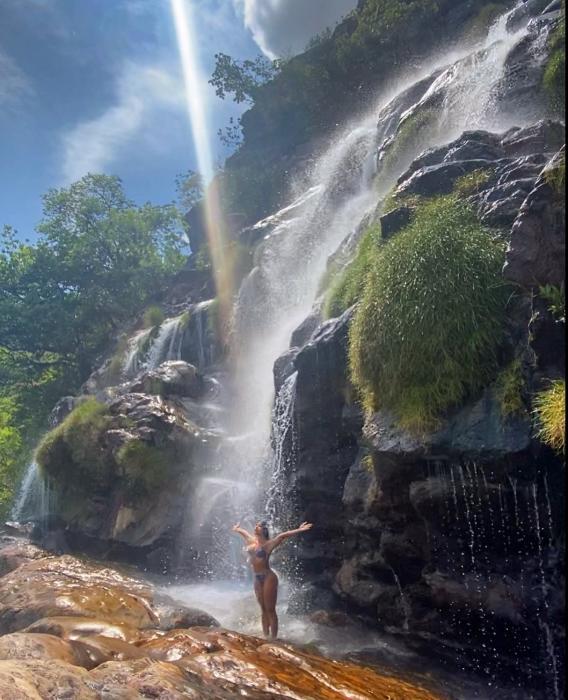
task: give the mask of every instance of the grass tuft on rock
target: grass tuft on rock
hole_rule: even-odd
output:
[[[484,169],[478,169],[463,176],[457,180],[453,191],[458,195],[465,198],[472,196],[480,192],[490,179],[492,174],[490,170]]]
[[[362,294],[366,277],[374,264],[380,249],[381,241],[381,233],[379,224],[367,229],[358,246],[355,258],[344,268],[336,274],[327,292],[324,304],[324,318],[330,318],[338,317],[359,300]]]
[[[498,367],[497,352],[502,339],[507,290],[501,276],[505,253],[504,244],[493,236],[491,230],[481,224],[471,208],[452,195],[430,200],[417,210],[414,222],[386,244],[366,280],[363,296],[350,331],[350,374],[367,410],[388,409],[396,415],[401,427],[418,432],[435,428],[442,414],[488,384],[495,376]]]
[[[158,306],[154,305],[147,308],[144,313],[143,320],[143,324],[144,328],[153,328],[162,324],[164,320],[165,316],[163,310]]]
[[[109,471],[109,460],[103,435],[110,425],[111,419],[107,407],[94,399],[88,399],[73,410],[62,423],[44,437],[36,450],[36,460],[40,468],[51,477],[65,486],[72,481],[78,483],[82,480],[85,487],[104,484]]]
[[[565,379],[553,381],[551,386],[537,395],[534,401],[534,411],[539,424],[538,436],[540,440],[558,452],[565,450],[565,411],[566,407],[565,394]]]
[[[502,413],[504,417],[519,415],[525,411],[525,405],[523,401],[524,381],[521,358],[516,358],[506,367],[499,374],[496,385],[496,394]]]

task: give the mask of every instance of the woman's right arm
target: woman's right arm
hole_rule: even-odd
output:
[[[254,536],[245,529],[240,527],[240,524],[236,524],[232,529],[232,531],[240,535],[249,544],[254,542]]]

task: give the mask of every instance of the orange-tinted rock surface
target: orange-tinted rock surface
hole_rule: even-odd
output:
[[[356,665],[330,660],[278,642],[272,643],[219,628],[190,626],[192,621],[209,622],[212,618],[199,610],[186,609],[154,593],[149,585],[111,569],[69,556],[40,558],[23,544],[21,550],[11,549],[12,570],[0,578],[0,624],[3,630],[13,632],[0,637],[0,699],[5,700],[92,700],[129,700],[137,698],[220,700],[242,697],[256,700],[437,700],[429,691]],[[166,630],[176,622],[186,624],[184,629]]]

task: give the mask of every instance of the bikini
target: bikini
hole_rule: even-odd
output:
[[[256,582],[263,584],[267,577],[267,573],[254,573],[254,577]],[[264,549],[260,548],[255,551],[255,556],[260,559],[267,559],[267,554]]]

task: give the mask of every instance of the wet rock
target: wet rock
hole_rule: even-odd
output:
[[[23,564],[36,560],[45,558],[48,554],[45,550],[25,540],[18,540],[0,548],[0,577],[15,570]]]
[[[309,315],[295,330],[292,334],[290,344],[290,348],[300,348],[307,344],[321,324],[322,322],[321,314],[314,312]]]
[[[158,618],[151,608],[151,590],[142,584],[122,576],[115,571],[84,564],[73,558],[65,556],[23,564],[16,570],[0,579],[0,630],[7,632],[20,630],[43,618],[63,616],[101,617],[138,628],[158,626]]]
[[[408,207],[400,207],[384,215],[380,218],[381,232],[381,236],[383,240],[387,240],[409,224],[412,218],[413,210]]]
[[[449,194],[454,188],[455,182],[461,177],[477,170],[481,170],[490,166],[491,160],[468,160],[464,161],[442,163],[438,165],[426,166],[416,171],[407,179],[399,180],[398,195],[417,195],[429,197],[434,195]]]
[[[295,371],[295,360],[298,354],[299,350],[298,348],[292,348],[277,359],[274,365],[273,369],[275,389],[277,395],[285,382]]]
[[[541,120],[525,128],[515,128],[506,133],[503,137],[501,144],[504,152],[507,157],[517,158],[534,154],[555,154],[565,142],[565,128],[562,123],[551,120]]]
[[[182,361],[170,361],[162,363],[158,368],[141,373],[129,388],[132,393],[141,393],[161,396],[167,398],[174,396],[194,398],[199,398],[204,394],[205,388],[203,379],[194,366]]]
[[[47,634],[33,633],[14,633],[0,637],[0,661],[19,660],[42,660],[51,659],[60,661],[77,666],[77,659],[73,645],[67,641]]]
[[[412,434],[400,428],[393,416],[386,411],[380,411],[368,419],[365,428],[365,437],[372,446],[374,452],[409,459],[457,456],[489,460],[512,454],[517,454],[527,450],[531,440],[531,424],[528,416],[503,416],[497,399],[493,390],[488,389],[478,401],[465,406],[446,419],[437,431],[429,434],[421,435]]]
[[[61,616],[40,619],[25,628],[25,632],[49,635],[66,640],[80,640],[92,637],[104,637],[108,639],[115,639],[133,645],[141,639],[141,631],[128,624],[87,617]]]
[[[30,661],[21,660],[15,661],[0,661],[0,696],[6,700],[99,700],[100,696],[94,688],[90,674],[84,669],[54,659],[46,660],[35,659]],[[137,696],[131,695],[133,700]],[[114,696],[119,700],[120,696]]]
[[[565,205],[564,194],[557,191],[553,182],[554,173],[561,165],[566,155],[563,148],[550,162],[543,171],[534,188],[525,201],[514,224],[504,272],[506,278],[529,289],[534,289],[548,284],[559,286],[565,281]]]
[[[173,600],[167,596],[161,594],[153,597],[153,609],[159,618],[160,624],[160,629],[166,630],[195,627],[219,627],[219,622],[213,617],[204,611],[179,605]]]

